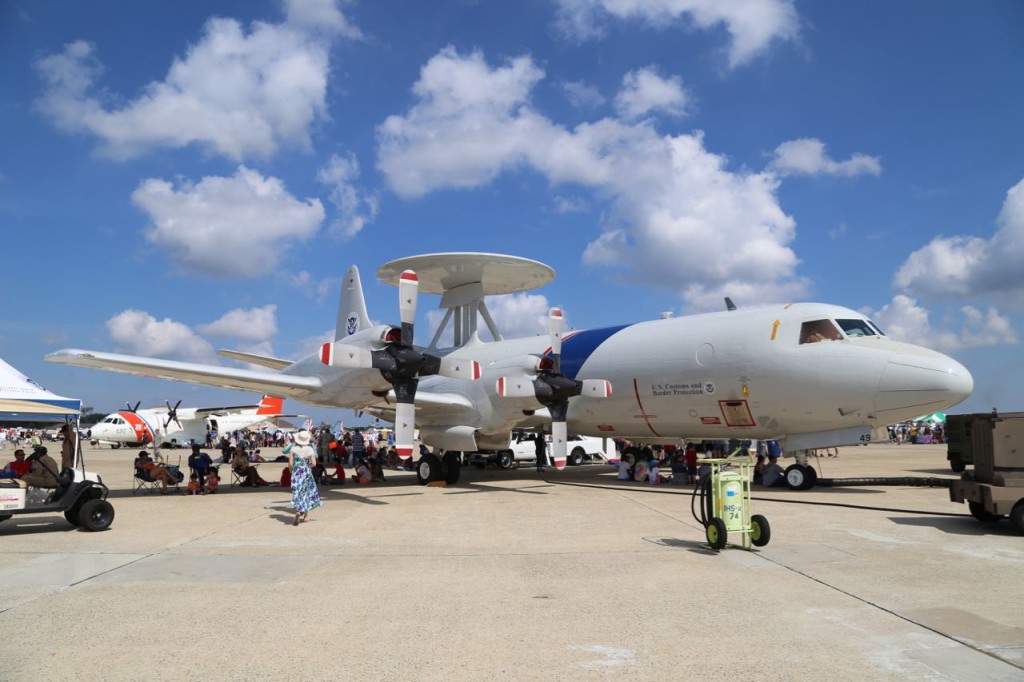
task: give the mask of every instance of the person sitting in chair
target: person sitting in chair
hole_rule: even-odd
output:
[[[166,494],[168,485],[176,485],[184,479],[182,475],[175,475],[166,465],[155,463],[146,451],[141,451],[135,461],[136,476],[145,481],[150,482],[159,482],[161,485],[161,490],[162,494]]]
[[[257,467],[251,464],[248,459],[244,450],[240,449],[236,449],[231,460],[231,466],[233,471],[241,480],[240,485],[247,487],[258,487],[270,485],[269,483],[260,477]]]

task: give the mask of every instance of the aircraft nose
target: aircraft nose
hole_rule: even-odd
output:
[[[892,410],[931,411],[949,408],[961,402],[971,394],[974,384],[972,375],[962,364],[943,354],[920,347],[907,346],[891,356],[883,373],[879,387],[876,408],[880,413]]]

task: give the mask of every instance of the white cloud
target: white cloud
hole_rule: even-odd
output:
[[[379,199],[376,195],[368,194],[354,184],[360,174],[359,164],[354,154],[350,153],[346,156],[332,155],[325,166],[317,172],[317,181],[330,187],[329,199],[338,211],[338,216],[332,223],[332,229],[348,237],[354,236],[368,223],[375,219],[379,206]]]
[[[396,193],[413,198],[441,188],[477,187],[487,184],[505,169],[527,165],[544,175],[553,184],[571,183],[587,187],[611,203],[604,233],[586,248],[585,263],[623,266],[635,280],[678,291],[693,307],[719,309],[722,295],[743,295],[747,305],[768,300],[791,300],[801,295],[807,284],[793,277],[798,260],[789,245],[795,235],[795,221],[783,212],[775,195],[779,181],[773,173],[730,172],[725,158],[705,150],[701,133],[663,137],[647,122],[629,124],[608,118],[567,130],[531,109],[529,93],[544,73],[524,56],[491,70],[478,52],[464,57],[448,47],[425,64],[414,90],[420,99],[405,116],[390,116],[378,130],[380,141],[378,164]]]
[[[825,144],[814,138],[803,138],[782,143],[776,149],[770,165],[771,169],[782,175],[829,175],[851,177],[862,175],[879,175],[882,169],[879,158],[856,153],[845,161],[836,161],[828,157]]]
[[[799,19],[792,0],[555,0],[559,10],[559,26],[571,37],[581,40],[599,37],[604,33],[606,20],[610,16],[622,21],[637,20],[660,29],[681,22],[701,30],[710,30],[722,25],[730,35],[730,43],[727,51],[729,67],[734,68],[750,61],[767,50],[774,41],[798,39]]]
[[[327,119],[325,95],[329,71],[329,49],[332,36],[358,37],[358,30],[350,25],[333,0],[287,0],[287,20],[279,24],[254,21],[248,33],[236,19],[210,18],[199,40],[172,63],[164,79],[147,84],[139,97],[126,103],[93,90],[102,69],[93,45],[82,40],[67,44],[62,52],[42,58],[36,65],[46,86],[37,106],[63,131],[89,133],[101,139],[101,152],[117,159],[131,158],[153,149],[181,148],[194,143],[211,152],[239,160],[251,157],[268,158],[282,145],[310,149],[309,129],[315,122]]]
[[[554,200],[554,208],[555,212],[560,214],[579,213],[587,211],[589,207],[586,201],[582,198],[574,197],[556,196]]]
[[[662,78],[653,65],[627,73],[623,79],[623,85],[615,100],[615,106],[620,116],[628,120],[638,119],[652,112],[660,112],[675,116],[685,115],[689,97],[683,88],[681,79],[677,76]]]
[[[488,296],[485,302],[499,332],[507,339],[548,334],[548,317],[550,306],[545,295],[522,293]],[[439,310],[429,310],[426,316],[426,325],[429,330],[428,338],[417,339],[417,343],[427,344],[433,337],[445,313]],[[452,327],[450,323],[437,344],[442,348],[449,347],[453,344]],[[484,340],[490,340],[490,334],[481,318],[477,332]],[[565,329],[569,329],[567,320]]]
[[[595,108],[604,104],[605,98],[595,86],[579,81],[571,81],[561,83],[561,88],[566,98],[574,107],[581,108]]]
[[[413,91],[420,100],[405,117],[390,115],[378,129],[379,145],[378,167],[386,174],[393,189],[404,197],[418,196],[440,187],[475,187],[490,181],[505,167],[522,162],[522,144],[534,133],[545,134],[545,123],[519,111],[525,105],[530,90],[544,75],[526,56],[511,60],[503,67],[491,70],[479,51],[463,58],[450,45],[424,65]]]
[[[297,289],[306,296],[312,298],[319,304],[323,302],[327,295],[335,291],[340,281],[340,277],[324,277],[318,281],[314,280],[313,276],[309,271],[304,270],[293,273],[285,272],[280,275],[286,284]]]
[[[897,286],[913,294],[932,299],[965,299],[983,295],[992,295],[1015,307],[1024,306],[1024,186],[1023,179],[1009,190],[997,220],[997,230],[990,239],[964,236],[937,237],[924,247],[912,253],[898,270],[893,280]]]
[[[549,325],[548,318],[550,306],[546,296],[538,294],[517,293],[487,297],[486,303],[498,329],[504,337],[511,338],[547,334]]]
[[[243,166],[231,177],[205,177],[197,184],[183,181],[178,190],[168,181],[147,178],[132,194],[132,200],[149,215],[152,225],[146,232],[147,239],[168,251],[170,258],[185,271],[220,277],[257,277],[275,268],[291,242],[307,240],[315,235],[324,218],[324,210],[318,199],[300,201],[287,192],[279,179],[264,176]]]
[[[338,3],[333,0],[285,0],[285,10],[288,23],[295,26],[301,26],[313,32],[324,32],[336,34],[352,39],[363,38],[360,30],[351,24],[341,11]],[[341,4],[349,4],[350,0],[341,0]]]
[[[214,322],[196,327],[203,335],[234,338],[257,343],[267,342],[277,333],[276,310],[277,305],[270,304],[257,308],[253,308],[246,310],[239,308],[234,309],[226,313]]]
[[[901,294],[895,296],[891,302],[872,315],[873,319],[889,337],[946,352],[951,352],[972,348],[1015,344],[1019,343],[1019,339],[1008,318],[991,306],[984,312],[972,306],[963,306],[954,317],[960,326],[959,330],[954,329],[952,323],[936,327],[931,324],[929,311],[918,303],[916,299]]]
[[[109,335],[118,350],[134,354],[187,361],[210,362],[214,360],[214,353],[212,345],[194,332],[186,325],[167,318],[159,321],[146,312],[128,309],[107,321],[106,325]]]

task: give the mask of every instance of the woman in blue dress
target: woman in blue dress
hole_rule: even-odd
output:
[[[311,436],[308,430],[302,429],[295,434],[295,443],[286,447],[282,451],[288,456],[291,476],[292,505],[295,511],[293,525],[297,526],[300,522],[305,522],[308,518],[308,511],[321,507],[322,503],[312,469],[317,463],[315,450],[310,446]]]

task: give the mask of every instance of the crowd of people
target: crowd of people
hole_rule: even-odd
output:
[[[945,442],[945,425],[941,422],[918,422],[908,421],[887,426],[890,443],[900,445],[909,443],[914,444],[941,444]]]

